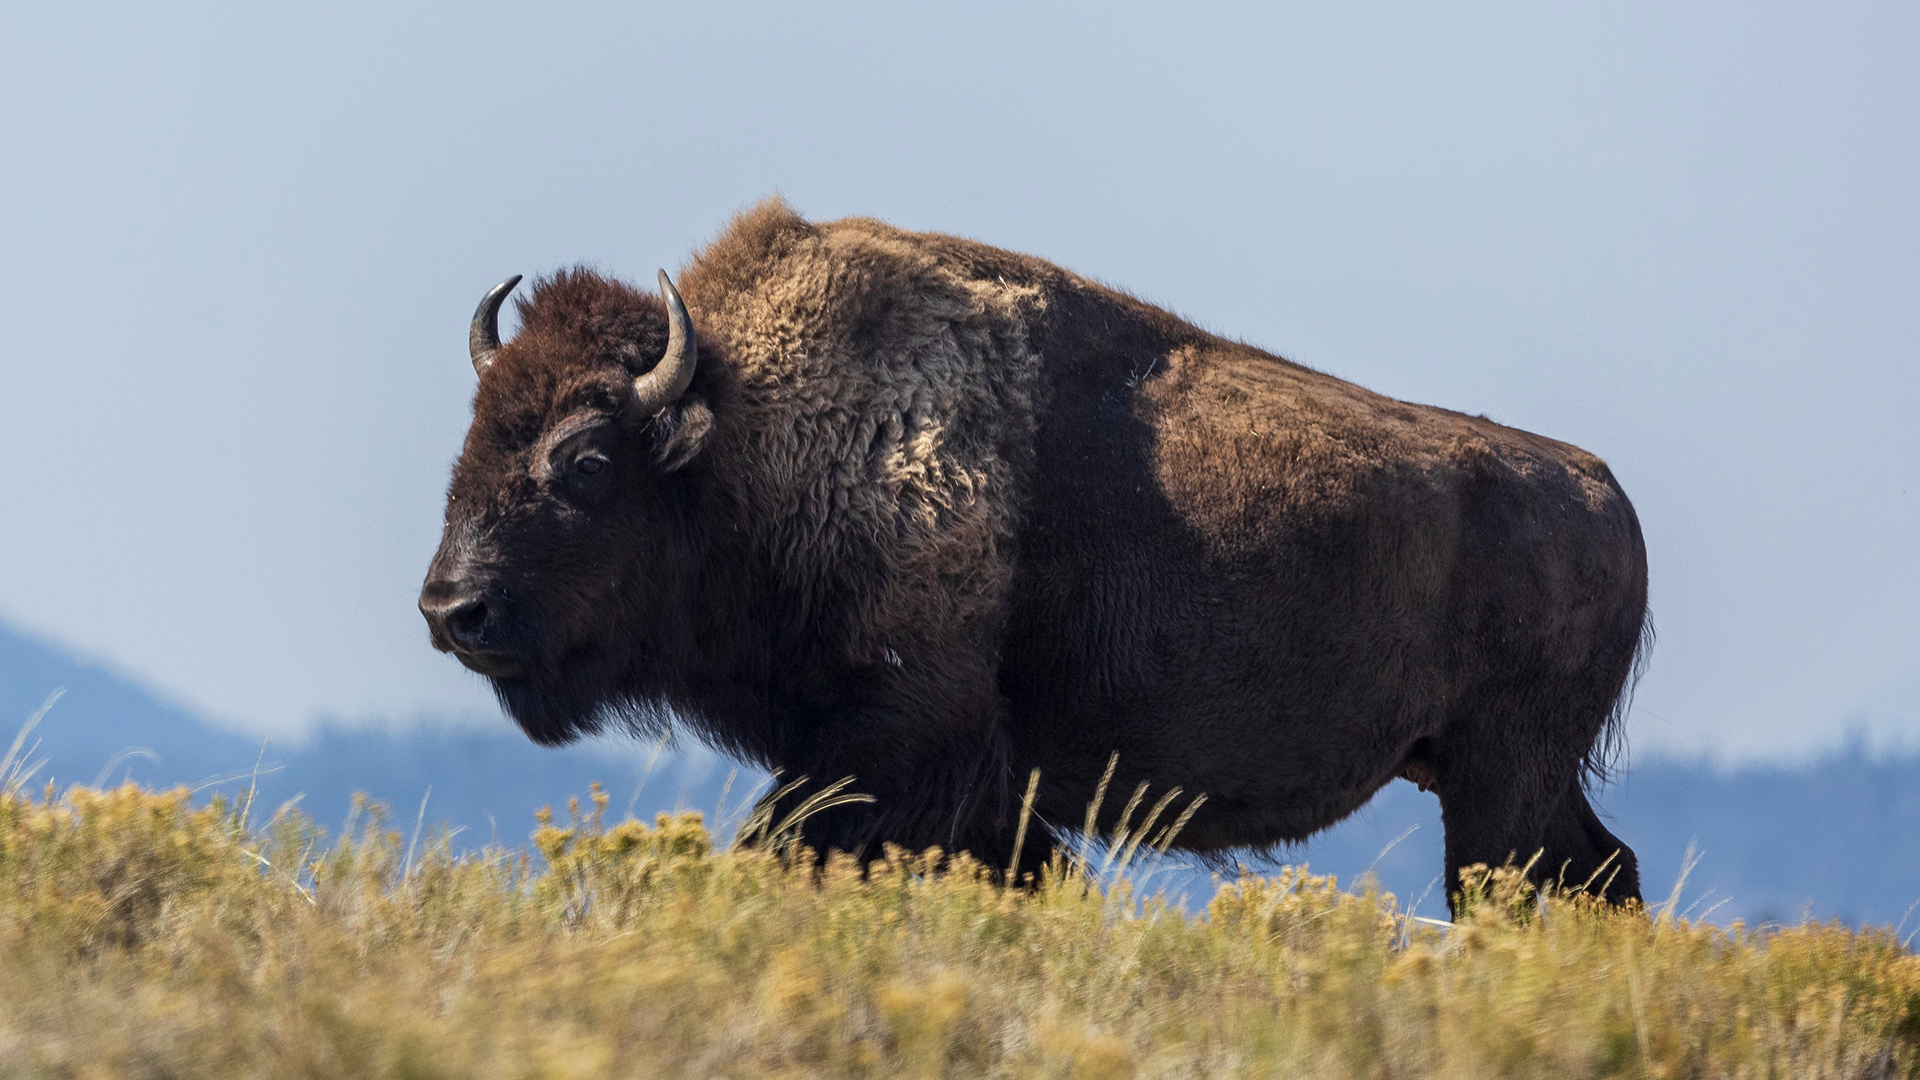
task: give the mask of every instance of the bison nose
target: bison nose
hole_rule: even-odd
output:
[[[479,651],[487,647],[486,637],[491,614],[488,603],[482,595],[460,591],[450,587],[430,585],[423,593],[418,606],[428,622],[436,645],[444,649],[466,652]]]
[[[444,619],[449,635],[457,645],[464,649],[471,650],[481,647],[489,612],[485,600],[474,598],[462,601],[445,613]]]

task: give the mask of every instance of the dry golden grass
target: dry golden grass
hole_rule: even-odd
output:
[[[1448,931],[1403,919],[1389,896],[1339,891],[1330,879],[1292,871],[1225,884],[1201,918],[1130,896],[1124,883],[1097,890],[1067,867],[1031,894],[1000,889],[969,865],[929,874],[929,857],[897,855],[863,876],[844,858],[810,869],[769,850],[716,850],[698,816],[603,825],[597,806],[565,827],[544,819],[529,853],[453,858],[443,842],[414,851],[374,816],[331,842],[295,813],[250,830],[238,810],[130,787],[0,797],[0,1076],[439,1077],[1111,1077],[1280,1076],[1813,1077],[1920,1076],[1920,963],[1886,933],[1811,925],[1764,934],[1596,909],[1579,898],[1532,895],[1510,870],[1481,874],[1469,915]]]

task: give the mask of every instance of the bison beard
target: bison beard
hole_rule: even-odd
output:
[[[1646,559],[1635,514],[1603,462],[1577,448],[1448,410],[1399,402],[1195,328],[1172,315],[1039,260],[943,235],[910,233],[867,219],[810,224],[775,200],[742,215],[710,245],[657,298],[584,270],[538,282],[512,342],[500,343],[494,318],[513,280],[483,300],[469,342],[480,379],[472,425],[449,490],[446,532],[421,597],[436,645],[492,679],[503,706],[535,741],[553,745],[611,726],[658,733],[673,716],[720,750],[823,783],[849,776],[877,801],[816,814],[802,832],[812,846],[876,854],[881,843],[966,849],[996,867],[1013,857],[1014,779],[1041,770],[1034,812],[1046,826],[1077,824],[1115,752],[1114,790],[1206,794],[1178,843],[1200,853],[1294,841],[1336,822],[1402,774],[1441,798],[1449,880],[1467,863],[1530,859],[1538,880],[1588,881],[1615,901],[1639,896],[1635,857],[1599,820],[1585,794],[1611,746],[1645,627]],[[1020,858],[1025,870],[1045,863],[1051,839],[1035,829]],[[1110,799],[1099,825],[1113,828],[1121,800]]]

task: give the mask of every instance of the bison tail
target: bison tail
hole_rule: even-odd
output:
[[[1608,783],[1617,777],[1628,755],[1625,725],[1639,683],[1646,671],[1656,639],[1656,633],[1650,611],[1644,611],[1631,661],[1618,692],[1597,736],[1582,761],[1582,785],[1590,790],[1595,785]]]

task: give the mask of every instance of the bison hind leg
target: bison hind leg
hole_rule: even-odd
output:
[[[1582,785],[1576,780],[1550,818],[1540,849],[1542,863],[1535,873],[1540,881],[1550,881],[1563,890],[1583,891],[1617,904],[1642,898],[1636,854],[1603,824],[1587,797]]]
[[[1559,686],[1560,694],[1486,694],[1459,713],[1433,742],[1431,755],[1420,760],[1440,798],[1445,835],[1446,877],[1450,893],[1458,888],[1461,868],[1478,863],[1493,866],[1530,863],[1529,876],[1536,884],[1584,890],[1617,904],[1641,899],[1638,866],[1634,852],[1604,825],[1586,795],[1587,761],[1612,711],[1611,695],[1596,694],[1583,704]]]
[[[1617,904],[1641,899],[1637,855],[1601,822],[1577,777],[1568,779],[1557,799],[1514,799],[1487,792],[1450,791],[1443,778],[1440,787],[1446,842],[1446,879],[1451,890],[1458,888],[1460,869],[1477,863],[1498,866],[1510,863],[1529,866],[1529,876],[1537,885],[1551,885],[1564,891],[1583,891]]]

